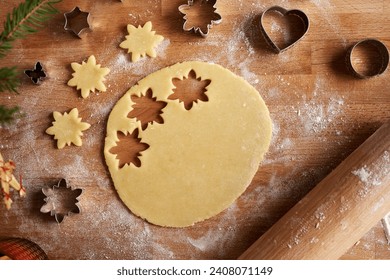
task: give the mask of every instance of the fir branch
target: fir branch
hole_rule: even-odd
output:
[[[12,13],[8,13],[6,21],[4,23],[4,29],[0,36],[0,58],[4,57],[12,47],[12,43],[14,40],[23,38],[27,35],[37,32],[37,28],[42,27],[42,23],[46,21],[53,15],[58,13],[58,10],[52,6],[62,0],[26,0],[13,9]]]
[[[17,91],[17,87],[18,87],[20,83],[18,75],[18,72],[15,66],[10,68],[6,67],[0,68],[0,92],[7,91],[18,93]]]
[[[9,124],[15,119],[15,115],[19,112],[19,107],[8,108],[2,105],[0,105],[0,125],[4,125]]]
[[[21,39],[30,34],[37,32],[37,29],[43,26],[42,24],[46,21],[53,15],[59,12],[53,5],[62,1],[63,0],[26,0],[12,10],[12,12],[7,14],[7,15],[3,30],[0,35],[0,58],[3,58],[12,48],[12,42],[17,39]],[[0,92],[6,91],[17,92],[17,88],[20,83],[16,67],[4,67],[0,69]],[[19,111],[19,107],[8,108],[0,104],[0,125],[9,124],[16,118]]]

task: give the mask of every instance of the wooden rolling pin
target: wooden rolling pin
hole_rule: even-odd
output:
[[[359,240],[390,211],[390,121],[382,126],[344,161],[323,180],[262,236],[246,251],[238,259],[338,259]]]

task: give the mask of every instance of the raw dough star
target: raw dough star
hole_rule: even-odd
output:
[[[69,115],[66,111],[63,115],[57,111],[53,112],[54,122],[52,122],[53,125],[46,130],[46,133],[50,135],[54,135],[54,139],[58,140],[57,145],[58,149],[61,149],[65,147],[65,145],[71,145],[71,143],[77,146],[81,146],[82,144],[81,136],[83,135],[82,131],[84,131],[90,128],[90,124],[81,121],[81,119],[78,115],[79,113],[77,108],[73,108],[69,113]]]
[[[127,25],[127,28],[129,35],[126,36],[126,40],[121,43],[120,46],[121,48],[128,49],[128,53],[132,53],[132,61],[135,62],[146,55],[152,57],[156,57],[156,52],[154,48],[160,43],[164,40],[164,37],[160,35],[155,35],[155,31],[152,31],[152,24],[149,20],[143,27],[139,26],[137,28],[131,24]]]
[[[92,90],[92,92],[95,92],[95,89],[104,92],[107,90],[103,82],[105,81],[104,76],[110,72],[110,69],[106,68],[101,68],[101,64],[96,64],[96,58],[92,54],[85,63],[83,60],[82,64],[76,63],[71,63],[72,70],[76,71],[72,74],[73,78],[67,82],[69,86],[77,86],[77,90],[81,89],[81,94],[83,98],[87,98]]]

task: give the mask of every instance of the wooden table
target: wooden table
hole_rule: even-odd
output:
[[[13,51],[0,61],[2,66],[17,65],[20,70],[31,69],[38,60],[44,65],[49,77],[39,86],[33,85],[27,76],[21,76],[20,94],[1,93],[0,104],[20,106],[25,116],[12,125],[0,129],[0,148],[5,159],[13,159],[27,189],[27,197],[22,199],[13,194],[14,203],[10,212],[0,205],[0,236],[26,237],[39,244],[52,259],[235,259],[382,124],[390,118],[390,70],[378,77],[366,80],[357,79],[347,72],[344,59],[348,46],[364,38],[375,37],[390,47],[390,1],[337,0],[281,1],[284,8],[299,8],[309,15],[311,25],[308,35],[293,48],[279,55],[272,53],[261,36],[258,25],[260,15],[268,6],[275,5],[274,1],[232,0],[218,0],[218,9],[224,21],[213,28],[206,39],[182,31],[182,19],[176,7],[187,2],[181,0],[113,1],[81,1],[67,0],[55,6],[63,13],[70,11],[77,5],[83,10],[91,13],[92,31],[84,33],[81,40],[64,30],[64,15],[56,15],[40,32],[22,40],[15,41]],[[270,150],[247,191],[229,208],[215,217],[188,228],[176,229],[154,226],[136,217],[122,204],[115,191],[103,158],[103,150],[107,117],[116,101],[135,83],[152,72],[175,63],[189,60],[198,60],[218,63],[244,78],[258,90],[270,109],[274,127]],[[65,178],[74,186],[84,190],[80,200],[83,213],[67,218],[59,226],[50,215],[39,212],[43,202],[42,187],[54,185],[61,178]],[[71,76],[70,62],[82,62],[93,53],[99,64],[112,70],[106,80],[107,92],[93,94],[87,99],[82,99],[76,89],[65,85]],[[44,132],[51,124],[53,111],[65,112],[78,107],[82,119],[92,125],[84,134],[82,147],[73,146],[57,150],[55,140]],[[142,25],[149,20],[153,22],[154,30],[166,38],[157,50],[157,58],[146,58],[133,64],[128,54],[118,46],[125,39],[127,24]],[[342,259],[390,259],[390,251],[382,225],[378,224],[344,255]],[[0,18],[4,20],[6,12],[21,1],[4,0],[1,4]]]

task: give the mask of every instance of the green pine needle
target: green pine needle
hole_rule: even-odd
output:
[[[63,0],[26,0],[12,10],[12,12],[7,14],[2,33],[0,35],[0,58],[3,58],[12,48],[12,42],[17,39],[21,39],[30,34],[37,32],[39,28],[43,27],[43,23],[49,19],[53,15],[59,12],[53,5],[62,1]],[[8,91],[17,93],[17,88],[20,83],[18,72],[15,65],[14,67],[6,67],[0,68],[0,92]],[[9,124],[16,118],[20,117],[19,112],[19,107],[8,108],[0,104],[0,125]]]
[[[8,108],[2,105],[0,105],[0,125],[6,125],[12,123],[14,120],[19,111],[19,107]]]
[[[51,16],[58,13],[58,10],[52,6],[62,0],[26,0],[13,9],[12,13],[8,13],[6,21],[4,23],[4,29],[0,36],[0,58],[2,58],[12,49],[12,43],[14,40],[23,38],[27,35],[37,32],[44,22],[48,20]]]
[[[17,90],[18,85],[19,87],[20,82],[18,72],[15,66],[10,68],[8,67],[2,67],[4,68],[0,68],[0,92],[7,91],[18,93]]]

